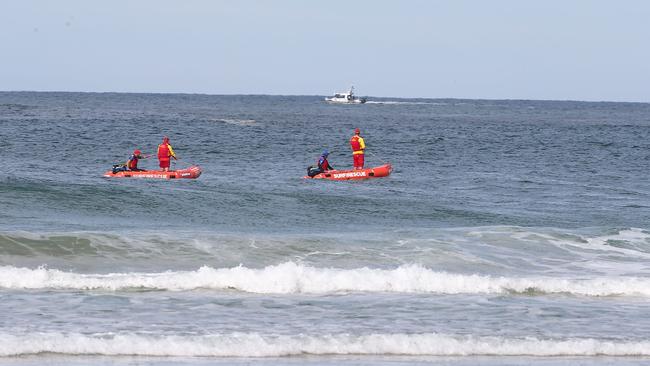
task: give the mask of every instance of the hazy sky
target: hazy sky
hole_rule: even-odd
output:
[[[239,0],[226,1],[176,0],[62,0],[56,1],[0,0],[0,90],[168,92],[239,94],[327,95],[354,85],[360,95],[396,97],[650,101],[650,1],[525,1],[521,0],[465,1],[389,1]]]

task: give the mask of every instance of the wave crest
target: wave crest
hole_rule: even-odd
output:
[[[57,289],[104,290],[115,291],[135,288],[176,291],[183,291],[199,289],[236,290],[245,292],[275,294],[319,294],[343,292],[383,292],[461,294],[548,293],[565,293],[590,296],[639,296],[650,297],[650,278],[636,277],[607,277],[584,279],[545,277],[515,278],[457,274],[436,271],[417,265],[407,265],[392,269],[372,269],[367,267],[354,269],[317,268],[289,262],[257,269],[240,266],[229,268],[215,268],[204,266],[195,271],[170,271],[154,273],[81,274],[42,267],[35,269],[0,266],[0,287],[11,289]]]
[[[306,354],[317,355],[389,355],[442,356],[491,355],[500,356],[646,356],[650,355],[650,341],[627,342],[592,339],[555,339],[452,336],[432,333],[424,334],[385,334],[353,335],[345,334],[316,336],[308,335],[263,335],[256,333],[237,333],[220,335],[172,336],[129,334],[99,334],[95,335],[43,333],[20,335],[0,334],[0,356],[13,356],[49,353],[76,355],[128,355],[151,356],[206,356],[229,357],[274,357]]]

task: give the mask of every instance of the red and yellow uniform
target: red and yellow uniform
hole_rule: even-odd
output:
[[[169,140],[166,136],[158,147],[157,155],[159,160],[159,164],[160,168],[164,171],[169,170],[170,164],[170,157],[176,159],[176,157],[172,147],[169,143]]]
[[[355,131],[355,135],[350,139],[350,143],[353,153],[353,163],[354,169],[363,169],[364,163],[364,152],[366,147],[364,139],[360,135],[360,130],[357,128]]]

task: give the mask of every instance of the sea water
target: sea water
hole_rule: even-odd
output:
[[[0,181],[0,363],[15,365],[103,365],[308,364],[400,365],[404,364],[493,365],[647,364],[650,360],[650,223],[650,108],[649,104],[372,98],[365,105],[330,105],[320,97],[0,92],[0,149],[3,165]],[[152,155],[165,134],[179,157],[173,168],[199,165],[204,171],[198,180],[103,179],[112,164],[124,162],[135,148]],[[325,148],[335,169],[351,168],[352,160],[348,140],[358,126],[367,144],[366,166],[393,163],[391,176],[375,180],[338,182],[302,179]],[[142,168],[157,169],[156,157],[139,161]]]

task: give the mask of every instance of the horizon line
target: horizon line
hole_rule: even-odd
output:
[[[260,96],[283,97],[326,97],[330,95],[308,94],[296,94],[240,93],[227,94],[198,92],[147,92],[139,91],[135,92],[129,91],[80,91],[58,90],[0,90],[0,93],[61,93],[94,94],[139,94],[144,95],[148,94],[163,95],[192,95],[215,96]],[[543,102],[568,102],[591,103],[616,103],[639,104],[650,104],[650,101],[626,101],[604,100],[557,99],[537,99],[515,98],[477,98],[455,97],[415,97],[393,96],[377,96],[365,95],[363,96],[368,98],[395,99],[410,99],[433,100],[465,100],[488,101],[520,101]]]

